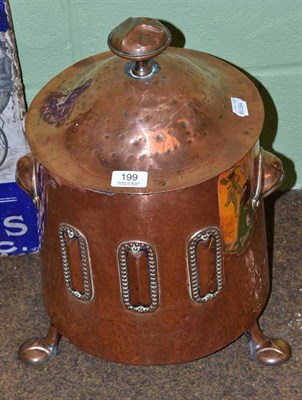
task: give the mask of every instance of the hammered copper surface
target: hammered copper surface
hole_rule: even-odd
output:
[[[125,363],[142,365],[184,362],[208,355],[224,347],[245,332],[250,334],[250,345],[259,361],[267,364],[282,363],[290,354],[286,342],[265,340],[256,322],[266,303],[269,289],[263,198],[280,184],[283,172],[281,161],[260,149],[258,141],[263,121],[263,106],[260,96],[251,81],[231,65],[214,57],[190,50],[170,48],[156,57],[157,73],[144,76],[132,76],[129,72],[133,65],[107,53],[89,58],[65,70],[44,87],[32,103],[27,120],[27,134],[35,162],[32,179],[20,176],[18,181],[32,194],[29,182],[37,184],[40,201],[39,219],[42,242],[43,290],[46,308],[57,339],[60,333],[81,349],[100,357]],[[113,171],[147,171],[148,183],[147,188],[113,187],[111,181]],[[248,113],[237,115],[232,108],[231,96],[247,102]],[[33,347],[31,342],[20,349],[27,362],[36,362],[28,356]],[[145,20],[138,19],[139,28],[133,30],[131,19],[129,35],[146,30]],[[24,169],[20,160],[19,171],[29,174],[28,162],[25,158]],[[46,340],[41,338],[42,349]]]
[[[110,196],[89,191],[82,191],[54,182],[53,178],[46,176],[44,189],[47,193],[46,213],[52,217],[46,220],[44,241],[42,249],[43,271],[43,287],[45,303],[50,319],[60,332],[74,344],[92,354],[104,358],[131,364],[153,364],[172,363],[192,360],[209,354],[223,347],[241,335],[258,317],[266,302],[269,286],[263,213],[262,207],[258,212],[256,231],[248,251],[241,256],[224,255],[222,292],[214,299],[202,304],[193,303],[190,295],[186,253],[186,243],[191,234],[207,226],[219,226],[219,218],[217,194],[212,188],[217,186],[217,179],[211,180],[200,185],[171,193],[135,196],[124,194]],[[121,300],[120,280],[117,264],[117,246],[124,240],[142,240],[152,244],[157,251],[158,273],[160,285],[159,306],[153,313],[143,314],[129,312]],[[69,294],[64,280],[58,231],[61,222],[67,223],[80,231],[86,238],[89,245],[95,294],[93,301],[89,302],[80,301]],[[73,274],[80,274],[80,269],[73,265]],[[203,204],[212,204],[205,213]],[[210,279],[207,273],[202,279]],[[97,208],[107,212],[96,212]],[[79,275],[75,280],[80,281]]]
[[[133,79],[124,73],[126,61],[107,52],[82,61],[64,71],[46,85],[33,101],[26,119],[26,134],[34,157],[51,172],[74,184],[92,189],[110,192],[127,192],[129,188],[115,188],[110,185],[112,170],[126,170],[148,171],[148,188],[133,188],[132,192],[148,193],[169,191],[195,185],[212,178],[231,167],[251,149],[260,135],[263,121],[263,108],[260,96],[250,80],[230,64],[209,55],[186,49],[170,48],[155,59],[160,65],[160,72],[151,79],[143,80]],[[241,117],[232,112],[231,101],[232,96],[245,100],[248,106],[249,117]]]

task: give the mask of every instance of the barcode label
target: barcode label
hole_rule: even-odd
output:
[[[249,116],[247,105],[247,103],[243,100],[238,98],[232,97],[231,96],[232,111],[237,115],[241,117],[248,116]]]

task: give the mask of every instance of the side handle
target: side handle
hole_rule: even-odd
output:
[[[36,168],[35,161],[30,153],[21,158],[17,161],[16,172],[16,182],[20,187],[24,191],[31,196],[36,207],[39,208],[40,199],[39,198],[37,189],[37,185]]]
[[[277,189],[281,184],[284,178],[284,173],[283,166],[281,160],[270,152],[266,151],[261,148],[259,153],[258,164],[258,174],[255,194],[252,200],[252,206],[255,211],[259,206],[261,198],[265,198]]]
[[[263,174],[262,178],[263,182],[261,194],[264,199],[277,189],[281,184],[284,178],[284,172],[282,163],[280,159],[268,151],[262,150],[263,154]]]

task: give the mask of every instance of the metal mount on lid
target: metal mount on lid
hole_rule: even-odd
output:
[[[255,86],[246,76],[230,64],[210,55],[192,50],[170,47],[166,48],[172,38],[169,32],[160,22],[147,18],[129,18],[110,33],[108,43],[112,51],[87,58],[68,68],[53,79],[41,90],[32,103],[26,118],[26,135],[34,157],[39,162],[57,177],[81,187],[113,193],[158,193],[181,189],[201,183],[214,177],[230,168],[250,151],[260,136],[264,117],[262,100]],[[148,174],[147,187],[115,187],[112,183],[112,175],[117,171],[142,171]]]

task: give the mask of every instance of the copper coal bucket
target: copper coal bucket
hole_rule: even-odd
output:
[[[41,239],[42,279],[45,304],[51,323],[47,337],[31,339],[21,346],[19,353],[22,360],[31,364],[39,364],[55,357],[61,334],[80,349],[104,359],[139,365],[176,363],[193,360],[216,352],[246,332],[253,359],[272,365],[288,360],[291,348],[282,339],[265,338],[256,322],[267,301],[269,284],[263,199],[278,186],[283,176],[282,165],[278,158],[260,148],[258,140],[263,125],[264,113],[260,95],[251,81],[233,66],[220,59],[197,51],[169,47],[171,36],[167,28],[158,21],[147,18],[130,18],[109,33],[108,43],[111,51],[87,58],[70,67],[51,80],[34,99],[27,115],[26,134],[32,153],[18,161],[17,180],[20,186],[32,196],[38,208]]]

